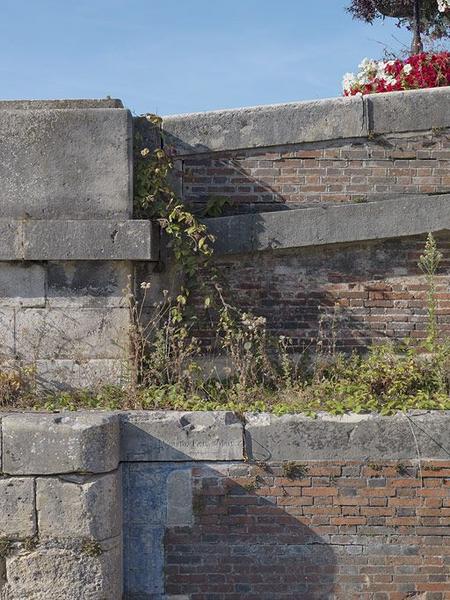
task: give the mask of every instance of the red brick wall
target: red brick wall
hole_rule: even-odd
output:
[[[287,477],[287,464],[254,465],[234,464],[197,466],[193,468],[195,491],[193,506],[196,517],[193,528],[174,528],[167,531],[165,543],[166,559],[166,594],[187,595],[192,600],[404,600],[411,599],[442,600],[450,598],[450,462],[369,464],[336,461],[303,464],[297,477]]]
[[[427,285],[424,277],[417,267],[417,262],[424,246],[425,237],[418,237],[359,244],[337,245],[280,252],[271,252],[221,259],[217,264],[219,272],[224,278],[223,292],[231,304],[247,311],[266,317],[268,330],[275,335],[287,335],[293,339],[293,347],[301,351],[315,346],[318,340],[325,345],[332,343],[335,336],[337,347],[347,351],[373,342],[378,343],[410,337],[413,341],[424,339],[427,334]],[[439,330],[444,337],[450,333],[450,235],[436,235],[439,247],[444,255],[437,281]],[[214,319],[212,314],[204,316],[201,329],[197,333],[208,342],[212,342],[215,336]],[[202,310],[201,296],[198,297],[198,311]]]
[[[347,350],[393,339],[422,339],[426,337],[426,285],[416,265],[425,241],[424,237],[395,240],[269,252],[219,259],[218,268],[224,279],[223,288],[231,303],[241,309],[265,316],[271,334],[291,336],[298,351],[311,347],[318,339],[336,336],[337,347]],[[428,194],[450,192],[450,131],[438,131],[391,135],[366,139],[334,141],[187,157],[183,161],[183,192],[185,200],[198,207],[214,196],[228,197],[234,204],[226,209],[227,213],[262,211],[312,206],[328,203],[353,202],[387,198],[397,194]],[[440,270],[439,291],[439,322],[441,334],[448,335],[450,320],[450,238],[440,235],[440,248],[446,256]],[[198,335],[208,343],[212,343],[216,330],[212,313],[204,316]],[[198,307],[199,312],[203,301],[199,298]]]
[[[227,212],[257,212],[277,209],[312,206],[323,203],[353,202],[383,197],[387,195],[450,192],[450,133],[446,131],[380,136],[370,140],[361,139],[303,144],[281,147],[251,149],[243,151],[202,155],[183,159],[183,194],[185,199],[194,205],[202,204],[213,196],[228,197],[234,205]]]

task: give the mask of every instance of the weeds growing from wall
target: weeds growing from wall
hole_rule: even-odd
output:
[[[442,257],[430,233],[418,265],[427,279],[428,334],[424,348],[418,348],[407,341],[370,347],[365,355],[354,354],[347,356],[336,351],[337,319],[332,317],[329,337],[325,336],[321,325],[313,356],[294,357],[290,351],[291,340],[284,336],[275,339],[267,333],[265,318],[238,309],[225,300],[215,272],[211,262],[213,241],[206,228],[177,198],[166,181],[172,166],[171,158],[161,149],[151,152],[137,141],[135,147],[136,165],[136,210],[139,217],[156,218],[169,238],[173,257],[184,277],[179,294],[172,299],[166,292],[153,309],[152,316],[143,316],[150,283],[142,282],[139,300],[131,280],[125,293],[131,317],[129,379],[123,386],[105,386],[98,390],[82,390],[47,396],[31,395],[26,370],[10,375],[0,369],[0,401],[5,406],[32,406],[49,410],[87,408],[129,409],[233,410],[239,413],[247,411],[270,411],[278,414],[300,412],[312,415],[322,410],[335,414],[376,411],[385,414],[411,409],[450,409],[449,389],[450,345],[440,340],[437,318],[436,276]],[[216,341],[209,354],[212,362],[219,357],[226,365],[222,372],[204,368],[201,344],[193,334],[197,316],[187,311],[192,286],[198,285],[197,276],[207,266],[213,274],[209,294],[205,290],[204,305],[215,312],[217,325]],[[148,115],[148,121],[158,128],[158,118]]]

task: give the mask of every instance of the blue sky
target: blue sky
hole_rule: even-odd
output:
[[[362,57],[382,57],[384,43],[394,51],[409,43],[409,36],[387,21],[371,26],[353,21],[343,8],[350,0],[158,0],[2,0],[0,24],[0,71],[2,99],[119,97],[134,113],[153,112],[168,114],[338,96],[341,92],[341,80],[343,72],[355,70]]]

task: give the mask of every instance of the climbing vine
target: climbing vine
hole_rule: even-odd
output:
[[[157,220],[168,239],[168,245],[173,253],[177,267],[184,277],[184,281],[177,299],[177,305],[174,310],[180,321],[182,318],[183,308],[186,304],[190,291],[196,282],[198,272],[208,264],[213,252],[214,237],[208,233],[206,225],[200,221],[178,197],[169,184],[169,178],[174,166],[172,157],[162,148],[158,148],[152,151],[144,143],[142,134],[138,131],[135,136],[134,145],[135,170],[134,187],[135,215],[142,218],[149,218]],[[161,119],[158,115],[148,114],[143,118],[154,128],[161,130]]]

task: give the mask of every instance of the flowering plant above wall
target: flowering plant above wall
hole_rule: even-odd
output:
[[[343,78],[343,92],[345,96],[352,96],[360,94],[367,94],[414,89],[440,87],[450,85],[450,52],[441,52],[439,53],[422,53],[411,56],[404,61],[400,59],[387,61],[378,61],[365,58],[359,65],[359,71],[356,75],[352,73],[346,73]]]

